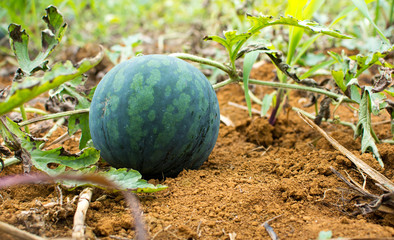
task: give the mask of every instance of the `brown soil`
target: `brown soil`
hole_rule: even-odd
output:
[[[316,239],[321,231],[332,231],[334,237],[361,237],[380,238],[394,236],[393,215],[377,212],[365,215],[353,214],[357,209],[347,186],[330,170],[330,166],[344,174],[348,173],[353,179],[363,185],[364,178],[352,163],[305,123],[292,111],[282,113],[278,121],[274,127],[268,124],[267,118],[256,115],[249,117],[246,111],[229,104],[229,102],[245,105],[242,89],[235,84],[220,89],[217,93],[220,104],[221,114],[232,120],[235,126],[221,125],[218,141],[208,161],[198,170],[185,170],[177,178],[169,178],[163,181],[151,180],[152,183],[166,184],[169,188],[160,192],[148,194],[138,194],[151,239],[271,239],[262,224],[271,219],[269,223],[280,239]],[[73,217],[76,207],[76,199],[81,189],[69,191],[63,189],[61,195],[54,184],[48,185],[33,185],[13,187],[0,191],[1,220],[40,236],[51,237],[70,237],[72,232]],[[91,205],[87,213],[86,224],[87,236],[91,239],[130,239],[135,237],[133,220],[121,194],[95,189]],[[360,154],[360,139],[353,140],[353,130],[340,125],[322,124],[324,130],[355,154],[393,181],[394,146],[380,143],[378,147],[386,165],[385,169],[381,169],[370,153]],[[274,77],[272,64],[263,64],[252,73],[254,78],[271,81]],[[291,92],[289,105],[299,107],[312,113],[314,108],[302,108],[307,101],[306,96],[297,92]],[[341,107],[336,113],[343,120],[354,122],[358,119],[347,107]],[[375,125],[375,130],[380,138],[391,138],[389,124]],[[366,178],[366,189],[378,195],[383,194],[371,179]],[[23,172],[20,165],[6,168],[0,175],[4,176]],[[273,89],[254,87],[254,93],[259,97]],[[71,139],[62,145],[69,149],[75,149],[78,141]],[[59,195],[63,201],[63,206],[45,207],[47,203],[59,201]],[[58,130],[57,135],[61,135],[65,130]],[[11,239],[4,235],[0,239]],[[377,120],[385,120],[384,115]],[[252,106],[259,111],[258,105]]]

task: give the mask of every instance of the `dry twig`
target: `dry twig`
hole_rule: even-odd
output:
[[[11,225],[4,222],[0,222],[0,232],[4,232],[16,238],[14,239],[29,240],[43,240],[46,238],[43,238],[25,231],[23,230],[21,230]]]

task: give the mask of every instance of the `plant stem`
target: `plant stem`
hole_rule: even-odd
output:
[[[223,87],[231,83],[236,82],[236,81],[232,79],[228,79],[226,80],[213,85],[213,87],[215,90],[219,88]]]
[[[201,57],[196,56],[191,54],[181,53],[174,53],[169,55],[175,57],[185,60],[188,60],[203,64],[212,66],[217,68],[231,75],[231,69],[223,64],[213,60]]]
[[[27,121],[27,116],[24,105],[23,104],[20,106],[20,110],[22,117],[23,121]],[[25,126],[25,132],[29,134],[30,132],[28,126]]]
[[[387,140],[381,140],[382,143],[385,143],[394,144],[394,140],[389,139]]]
[[[342,100],[342,102],[344,102],[357,103],[357,102],[349,98],[342,95],[331,92],[323,89],[295,84],[284,83],[276,82],[271,82],[252,79],[251,80],[250,78],[249,83],[273,87],[275,88],[292,89],[300,90],[318,93],[327,96],[336,100],[337,101]]]
[[[89,109],[78,109],[80,110],[76,110],[63,112],[52,114],[47,115],[40,117],[39,117],[25,121],[19,123],[18,125],[21,127],[34,123],[51,119],[55,119],[57,118],[69,116],[77,114],[88,113],[89,111]]]
[[[42,115],[46,115],[49,113],[45,111],[40,109],[28,107],[25,107],[25,112],[35,113],[38,114]],[[21,112],[20,108],[18,108],[20,109],[16,108],[11,111],[16,112]]]
[[[5,168],[14,164],[19,163],[20,163],[20,160],[14,157],[7,159],[4,160],[4,168]]]

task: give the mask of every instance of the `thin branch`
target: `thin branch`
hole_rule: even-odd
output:
[[[250,84],[254,84],[268,86],[276,88],[291,89],[313,92],[325,95],[336,100],[337,101],[342,100],[342,102],[346,102],[355,103],[357,102],[353,100],[340,94],[338,94],[322,89],[314,87],[311,87],[295,84],[282,83],[278,82],[264,81],[252,79],[248,79]]]
[[[212,85],[215,90],[225,86],[231,83],[237,82],[236,81],[232,79],[228,79],[226,80]]]
[[[4,222],[0,222],[0,232],[2,232],[8,234],[12,236],[16,239],[25,240],[45,240],[45,238],[43,238],[25,231],[23,230],[21,230],[11,225]]]
[[[74,115],[77,114],[88,113],[89,111],[89,109],[80,109],[78,110],[68,111],[52,114],[47,115],[40,117],[35,118],[25,121],[23,121],[17,124],[21,127],[34,123],[47,120]]]
[[[185,60],[188,60],[199,63],[212,66],[217,68],[229,74],[231,73],[231,72],[230,68],[221,63],[217,62],[213,60],[201,57],[196,56],[191,54],[181,53],[174,53],[169,55],[175,57]]]

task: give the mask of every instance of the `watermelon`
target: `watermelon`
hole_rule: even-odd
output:
[[[214,90],[206,77],[194,66],[180,59],[164,55],[146,55],[133,58],[117,65],[107,73],[97,86],[91,104],[89,118],[90,132],[94,146],[99,150],[102,158],[112,166],[118,168],[131,168],[138,171],[146,178],[174,177],[184,169],[197,169],[207,160],[215,145],[218,136],[220,117],[218,101]]]

